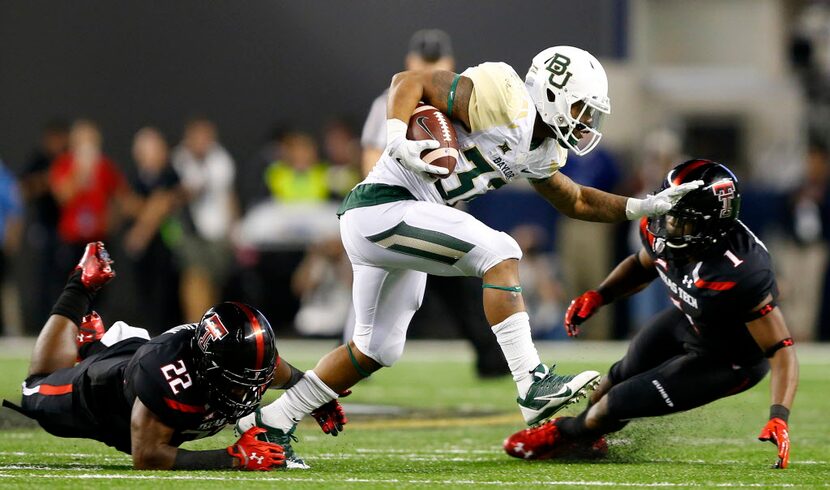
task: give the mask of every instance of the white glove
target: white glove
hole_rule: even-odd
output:
[[[431,149],[435,149],[440,146],[439,142],[435,140],[423,140],[419,141],[409,140],[406,138],[407,124],[400,120],[394,119],[387,119],[387,146],[386,151],[391,158],[410,170],[417,173],[421,173],[432,174],[432,176],[441,175],[447,175],[450,171],[446,168],[428,164],[421,159],[420,155],[424,150]]]
[[[669,187],[655,195],[649,195],[644,199],[629,198],[626,204],[626,217],[630,220],[634,220],[644,216],[652,217],[661,215],[666,213],[684,196],[689,192],[700,187],[704,182],[700,180]]]

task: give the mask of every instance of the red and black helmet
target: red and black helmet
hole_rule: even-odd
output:
[[[263,394],[272,381],[278,358],[275,335],[268,321],[262,313],[252,306],[237,302],[225,302],[216,305],[206,311],[197,327],[193,341],[194,362],[198,374],[207,387],[210,406],[234,420],[254,411],[259,404]]]
[[[740,195],[737,178],[726,166],[713,161],[702,159],[693,159],[680,164],[670,171],[663,183],[661,190],[673,186],[698,180],[703,181],[703,185],[682,197],[666,215],[648,218],[648,229],[656,237],[653,246],[658,256],[673,257],[700,255],[706,249],[714,249],[732,228],[737,221],[740,209]]]

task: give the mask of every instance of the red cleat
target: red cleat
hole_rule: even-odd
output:
[[[564,443],[555,422],[560,418],[556,418],[538,426],[525,429],[515,433],[505,440],[503,446],[506,452],[511,456],[518,458],[531,460],[542,459],[549,459]]]
[[[80,325],[78,334],[76,338],[76,344],[79,350],[84,345],[100,340],[105,333],[105,329],[103,321],[99,314],[94,311],[93,312],[83,317]],[[79,355],[77,360],[79,363],[82,359]]]
[[[74,270],[82,270],[81,279],[84,286],[91,291],[95,292],[117,275],[112,267],[113,262],[104,246],[102,241],[88,243],[83,256]]]
[[[607,456],[608,446],[604,436],[592,441],[577,441],[564,438],[555,424],[559,418],[555,418],[543,424],[517,432],[506,439],[503,446],[506,452],[513,457],[530,460],[559,459],[593,459]]]

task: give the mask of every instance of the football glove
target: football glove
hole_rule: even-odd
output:
[[[403,166],[419,175],[425,174],[442,175],[447,175],[450,169],[428,164],[421,159],[420,155],[425,150],[438,148],[440,145],[438,141],[432,140],[424,140],[416,141],[407,139],[406,136],[408,125],[402,121],[394,118],[387,120],[387,146],[386,151],[389,156]]]
[[[233,457],[237,458],[239,462],[238,469],[252,471],[267,471],[276,468],[284,468],[286,464],[284,450],[282,446],[275,444],[258,440],[256,435],[267,432],[265,428],[257,427],[253,427],[248,430],[238,439],[236,443],[227,448],[228,453]]]
[[[787,422],[779,418],[772,418],[767,423],[762,430],[758,437],[759,441],[769,441],[776,445],[778,449],[778,460],[772,467],[778,469],[783,469],[787,468],[789,461],[789,457],[790,445]]]
[[[339,433],[343,431],[343,427],[348,421],[342,406],[339,403],[337,399],[334,399],[310,413],[318,423],[324,433],[329,434],[336,437]],[[345,397],[351,394],[351,390],[346,390],[340,393],[339,397]]]
[[[568,335],[572,337],[577,336],[580,332],[579,325],[592,316],[604,303],[602,296],[596,290],[589,290],[573,300],[571,302],[566,312],[564,324]]]
[[[629,198],[626,204],[626,217],[630,220],[638,219],[644,216],[652,217],[661,215],[666,213],[684,196],[689,192],[696,189],[705,183],[700,180],[696,181],[685,183],[665,189],[655,195],[649,195],[644,199]]]

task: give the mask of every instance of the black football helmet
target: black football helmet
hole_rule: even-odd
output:
[[[719,163],[702,159],[693,159],[680,164],[670,171],[662,185],[661,190],[673,186],[698,180],[704,181],[702,186],[690,192],[680,199],[668,213],[662,216],[648,218],[648,229],[654,236],[653,248],[657,255],[668,258],[677,258],[703,255],[707,250],[717,250],[717,246],[737,222],[740,208],[740,195],[737,177],[725,166]]]
[[[278,358],[275,335],[268,321],[262,313],[247,304],[235,302],[225,302],[216,305],[206,311],[197,327],[192,343],[196,371],[208,389],[208,404],[231,420],[235,420],[254,411],[259,404],[263,394],[272,381]]]

